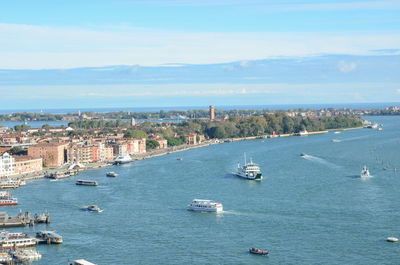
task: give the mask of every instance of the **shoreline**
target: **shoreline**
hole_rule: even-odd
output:
[[[165,149],[158,149],[154,150],[141,154],[135,154],[131,155],[133,162],[141,160],[148,159],[165,155],[170,154],[186,151],[193,149],[200,148],[212,145],[229,142],[234,142],[247,140],[251,140],[275,138],[295,136],[301,136],[297,133],[290,133],[292,134],[269,135],[254,136],[233,138],[228,138],[221,140],[210,140],[206,142],[194,145],[188,145],[169,147]],[[10,176],[11,179],[22,179],[32,181],[39,179],[45,178],[47,173],[56,173],[54,172],[64,173],[68,172],[68,166],[64,165],[62,167],[56,168],[47,168],[40,172],[23,175],[18,175]],[[92,169],[96,169],[100,168],[107,167],[114,165],[113,162],[94,162],[96,163],[86,164],[86,168],[82,168],[77,171],[84,171]],[[320,131],[309,132],[308,135],[317,135],[322,134],[329,133],[329,131],[340,131],[360,129],[364,127],[354,127],[352,128],[343,128]]]

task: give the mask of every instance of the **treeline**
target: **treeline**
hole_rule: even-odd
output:
[[[331,117],[317,117],[313,118],[293,117],[288,116],[284,113],[277,113],[273,114],[266,114],[262,116],[241,118],[237,117],[232,117],[226,120],[212,122],[201,120],[190,120],[176,124],[176,133],[183,134],[195,132],[209,137],[210,138],[217,138],[221,139],[226,138],[258,136],[275,133],[280,134],[297,133],[304,130],[311,131],[319,131],[331,129],[358,127],[362,126],[362,119],[358,117],[349,115],[342,115]]]
[[[78,120],[80,121],[69,122],[68,126],[75,129],[86,129],[105,128],[126,127],[127,127],[131,126],[129,122],[125,122],[121,120],[112,121],[111,119],[110,121],[104,120]]]
[[[0,121],[8,121],[12,120],[27,121],[35,120],[40,121],[55,121],[62,120],[62,119],[65,115],[60,114],[42,113],[33,113],[24,112],[20,113],[4,114],[0,115]]]

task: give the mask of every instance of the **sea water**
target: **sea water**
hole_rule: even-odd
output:
[[[36,248],[44,257],[35,264],[67,264],[75,259],[83,258],[97,264],[400,264],[400,244],[384,241],[389,236],[400,237],[400,155],[400,116],[368,117],[383,125],[383,130],[361,129],[344,131],[340,134],[329,133],[302,137],[287,137],[219,144],[135,162],[130,164],[80,172],[76,177],[53,182],[45,179],[28,182],[26,186],[12,192],[20,204],[15,207],[3,207],[9,214],[17,214],[19,210],[37,213],[49,211],[51,216],[51,225],[37,225],[32,228],[14,228],[9,231],[22,231],[31,235],[40,230],[54,230],[63,236],[64,243],[60,245],[40,245]],[[264,178],[261,182],[246,180],[232,175],[245,152],[247,156],[260,165]],[[221,214],[186,211],[186,207],[194,198],[209,199],[222,203],[225,211]],[[100,183],[97,187],[75,186],[76,179],[96,180]],[[269,250],[271,255],[264,257],[247,253],[251,247]],[[80,209],[90,204],[95,204],[105,210],[101,213],[88,212]],[[368,179],[360,179],[360,173],[364,164],[368,166],[372,177]],[[116,171],[119,175],[118,179],[105,177],[107,171]],[[305,158],[299,155],[306,152]],[[335,143],[332,139],[342,140]]]

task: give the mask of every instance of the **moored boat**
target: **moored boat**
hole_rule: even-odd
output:
[[[252,159],[250,159],[250,163],[246,163],[246,155],[244,155],[245,159],[245,162],[243,166],[240,165],[240,163],[238,163],[237,172],[234,174],[240,177],[252,180],[262,180],[263,178],[262,173],[258,164],[253,163]]]
[[[211,212],[221,212],[223,211],[223,207],[222,203],[215,202],[211,200],[196,199],[195,198],[189,206],[188,204],[188,210],[194,211]]]
[[[265,256],[269,254],[269,251],[263,250],[261,250],[257,248],[250,248],[249,251],[250,253],[255,254],[261,255]]]
[[[114,160],[114,164],[123,164],[132,162],[132,160],[131,156],[127,153],[124,154],[119,156]]]
[[[301,131],[299,132],[299,136],[305,136],[309,135],[309,132],[306,130]]]
[[[15,236],[11,237],[5,234],[3,237],[0,237],[0,248],[6,249],[10,249],[16,247],[20,248],[23,247],[31,247],[36,245],[37,244],[37,240],[35,238],[29,237],[26,235],[21,233],[20,236]]]
[[[24,263],[29,263],[33,261],[39,260],[43,257],[42,256],[39,252],[34,249],[18,249],[16,250],[11,252],[16,259],[21,261]]]
[[[4,179],[0,181],[0,189],[15,189],[21,186],[20,181],[21,180],[16,180],[8,178],[6,179],[4,181]]]
[[[85,180],[77,180],[76,183],[76,185],[92,186],[98,186],[98,182],[97,181]]]
[[[8,191],[0,191],[0,206],[7,206],[14,205],[18,205],[18,202],[17,198],[13,198],[10,192]]]
[[[106,175],[108,177],[114,177],[114,178],[118,177],[118,174],[114,172],[107,172]]]
[[[48,244],[62,244],[63,242],[62,236],[61,236],[54,231],[40,231],[36,233],[36,238],[37,238],[42,241],[43,241]]]

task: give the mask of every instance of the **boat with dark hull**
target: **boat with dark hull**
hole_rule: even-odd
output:
[[[269,251],[263,250],[261,250],[257,248],[250,248],[249,251],[250,253],[259,255],[266,256],[269,254]]]

